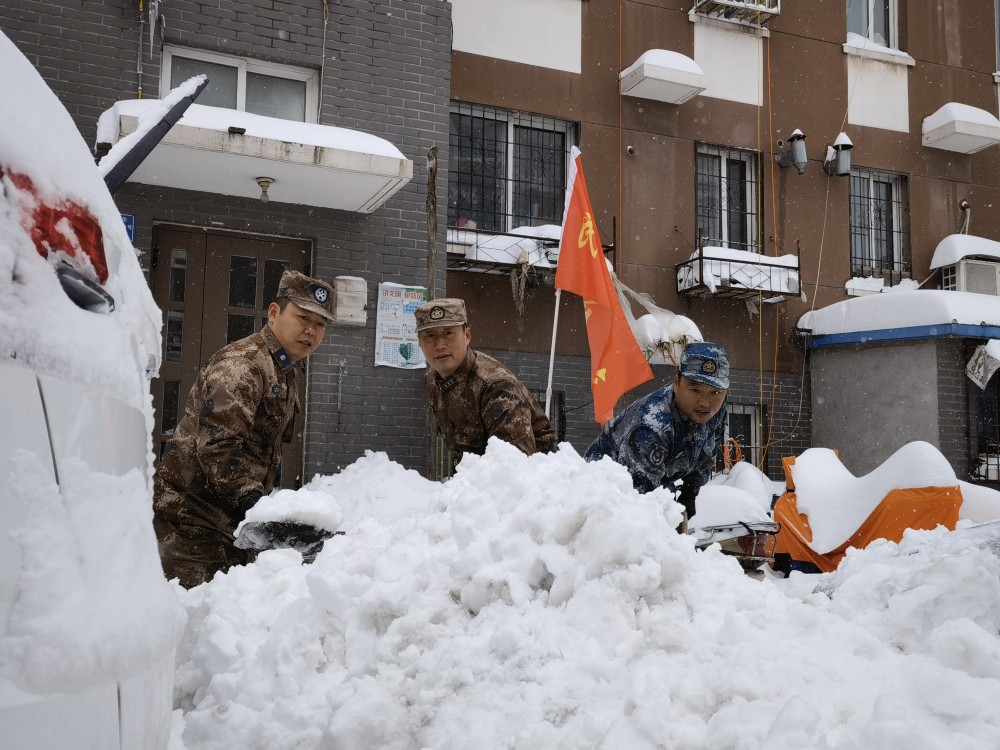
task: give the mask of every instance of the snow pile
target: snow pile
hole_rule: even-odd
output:
[[[1000,745],[1000,683],[951,651],[896,637],[899,619],[877,629],[821,594],[788,597],[776,583],[752,581],[716,548],[695,552],[692,538],[675,533],[681,510],[663,490],[639,496],[625,470],[610,460],[588,464],[565,444],[558,453],[526,457],[508,445],[492,440],[484,457],[466,456],[452,479],[426,494],[426,481],[397,472],[394,496],[422,496],[428,506],[387,520],[360,518],[348,533],[330,540],[311,567],[292,550],[265,551],[254,565],[235,569],[183,595],[191,619],[178,653],[174,742],[175,748],[526,748],[555,747],[656,748],[994,748]],[[952,607],[937,612],[938,627],[961,633],[982,652],[997,646],[996,627],[980,639],[969,634],[1000,608],[1000,590],[982,584],[983,566],[955,564],[920,596],[927,610],[943,589],[981,594],[974,622]],[[373,453],[341,473],[335,499],[349,518],[354,496],[369,504],[368,483],[385,482],[385,462]]]

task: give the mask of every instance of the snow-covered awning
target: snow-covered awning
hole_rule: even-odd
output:
[[[988,111],[963,104],[951,102],[944,105],[933,114],[925,118],[922,125],[922,142],[924,146],[966,154],[971,154],[1000,143],[1000,120]]]
[[[1000,261],[1000,242],[967,234],[953,234],[945,237],[937,244],[930,266],[931,270],[954,265],[966,257],[980,257],[993,258]]]
[[[621,72],[620,77],[622,94],[642,98],[651,99],[677,105],[682,104],[705,90],[708,84],[707,77],[695,61],[679,53],[660,49],[651,49],[642,54],[634,63]]]
[[[397,148],[382,138],[349,129],[272,118],[228,109],[193,104],[131,176],[132,182],[251,198],[261,197],[260,176],[272,179],[267,192],[269,200],[371,214],[412,178],[414,166]],[[156,116],[162,104],[157,100],[122,100],[100,117],[98,141],[112,145],[140,129],[143,115]]]
[[[807,312],[798,321],[797,330],[810,332],[808,344],[811,348],[853,344],[875,344],[911,340],[924,340],[948,337],[981,338],[1000,338],[1000,298],[968,292],[937,290],[904,290],[888,293],[868,295],[838,302],[826,307]]]

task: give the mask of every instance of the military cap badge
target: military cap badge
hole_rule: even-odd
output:
[[[715,373],[717,369],[716,363],[712,360],[705,360],[702,365],[701,370],[706,373],[711,375]]]
[[[325,304],[328,298],[329,294],[328,290],[320,285],[313,286],[313,295],[317,302],[321,304]]]
[[[443,318],[446,312],[439,306],[434,306],[428,315],[431,320],[439,320]]]

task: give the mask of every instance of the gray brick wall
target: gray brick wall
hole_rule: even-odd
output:
[[[162,42],[322,71],[321,123],[361,130],[389,140],[414,163],[414,179],[374,214],[366,215],[128,184],[115,197],[121,211],[136,215],[136,244],[147,262],[155,223],[182,224],[208,228],[306,238],[313,242],[312,271],[321,276],[353,275],[367,279],[372,312],[379,282],[426,284],[426,151],[438,145],[437,206],[446,206],[451,24],[451,4],[442,0],[348,0],[327,5],[329,16],[324,19],[324,4],[318,1],[250,0],[238,4],[173,0],[162,4]],[[118,100],[138,97],[137,56],[142,44],[142,87],[146,98],[159,96],[159,33],[151,56],[148,25],[140,32],[138,4],[129,0],[60,0],[56,3],[34,0],[0,1],[0,27],[30,59],[72,115],[86,141],[93,147],[97,118]],[[426,419],[420,373],[374,366],[374,311],[364,328],[334,327],[310,364],[307,394],[306,477],[338,470],[362,455],[365,449],[382,450],[407,467],[423,470],[426,462]],[[436,266],[437,292],[444,291],[444,233],[442,220],[438,238],[441,260]]]
[[[942,339],[937,341],[937,401],[940,438],[939,449],[952,466],[958,478],[969,481],[970,454],[975,444],[973,437],[975,426],[975,413],[969,409],[970,391],[979,390],[965,374],[965,365],[971,355],[976,343],[961,339]],[[971,393],[974,408],[975,394]]]

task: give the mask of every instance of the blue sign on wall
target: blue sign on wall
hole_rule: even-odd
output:
[[[129,241],[134,244],[135,240],[135,216],[131,214],[123,214],[121,215],[129,237]]]

